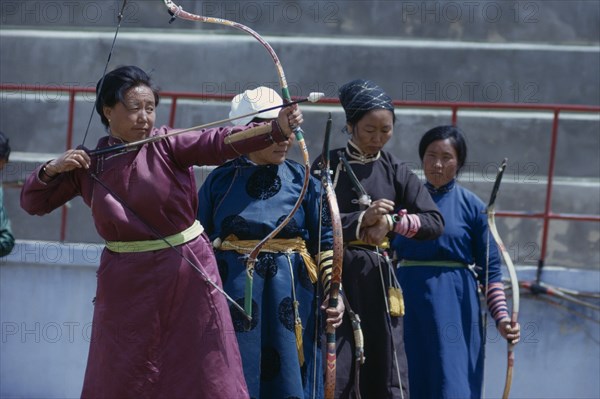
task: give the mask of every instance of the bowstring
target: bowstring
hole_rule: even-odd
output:
[[[117,25],[111,46],[107,60],[102,75],[100,82],[96,91],[96,97],[88,121],[84,136],[81,145],[83,147],[87,138],[95,110],[99,100],[98,95],[102,90],[104,83],[106,74],[112,55],[116,42],[117,37],[119,32],[122,20],[123,20],[124,10],[126,6],[127,0],[123,0],[123,3],[120,11],[117,17]]]

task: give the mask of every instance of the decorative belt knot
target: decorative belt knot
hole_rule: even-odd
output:
[[[125,253],[148,252],[167,248],[184,244],[196,238],[202,234],[204,230],[203,226],[196,220],[190,227],[178,233],[168,236],[163,239],[134,241],[106,241],[105,244],[106,248],[114,252],[121,253]]]
[[[298,253],[302,258],[305,264],[309,276],[312,283],[317,283],[317,266],[307,249],[305,241],[299,237],[285,239],[271,239],[261,248],[261,252],[280,253]],[[213,247],[220,250],[230,250],[235,251],[241,254],[249,254],[258,244],[259,240],[239,240],[234,234],[230,234],[222,242],[219,238],[213,241]]]

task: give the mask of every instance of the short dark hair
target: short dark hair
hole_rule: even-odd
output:
[[[11,150],[8,137],[6,137],[4,133],[0,131],[0,160],[4,160],[8,161],[10,154]]]
[[[121,66],[105,75],[104,80],[100,79],[96,86],[97,99],[95,104],[96,110],[100,116],[103,125],[108,128],[109,124],[107,118],[104,116],[103,107],[111,107],[124,100],[124,95],[129,89],[140,86],[146,86],[150,88],[154,95],[156,106],[159,102],[159,90],[152,81],[149,75],[140,68],[136,66]],[[101,90],[100,94],[98,91]]]
[[[458,168],[457,173],[462,168],[466,160],[467,154],[467,145],[462,130],[456,126],[452,125],[444,125],[435,127],[426,132],[422,137],[419,144],[419,155],[422,162],[423,160],[426,149],[431,143],[435,141],[449,139],[456,152],[458,160]]]

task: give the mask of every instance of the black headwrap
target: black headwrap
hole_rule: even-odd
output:
[[[385,109],[394,113],[394,109],[391,98],[377,85],[371,81],[362,79],[357,79],[342,86],[339,91],[339,99],[345,111],[347,122],[354,125],[357,122],[368,112],[375,109]]]

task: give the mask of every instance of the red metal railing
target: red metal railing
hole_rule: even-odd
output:
[[[464,102],[395,101],[394,101],[394,105],[400,108],[431,108],[450,109],[452,113],[452,125],[457,123],[459,109],[518,110],[532,110],[553,112],[553,119],[546,191],[546,198],[543,212],[533,213],[529,212],[509,211],[496,212],[497,216],[506,217],[543,219],[540,258],[540,266],[543,266],[547,251],[548,234],[550,220],[567,220],[600,222],[600,215],[553,213],[551,207],[559,122],[561,112],[575,112],[600,113],[600,106],[545,104],[486,103]],[[57,86],[0,84],[0,91],[23,92],[60,92],[69,94],[68,117],[68,122],[66,134],[66,149],[73,148],[73,126],[76,95],[84,93],[95,93],[94,88]],[[161,92],[161,98],[171,98],[171,104],[168,125],[173,127],[179,99],[228,101],[234,96],[230,95],[204,94],[180,92]],[[66,235],[67,207],[62,208],[60,240],[64,242]],[[334,98],[324,98],[317,104],[339,104],[338,100]]]

